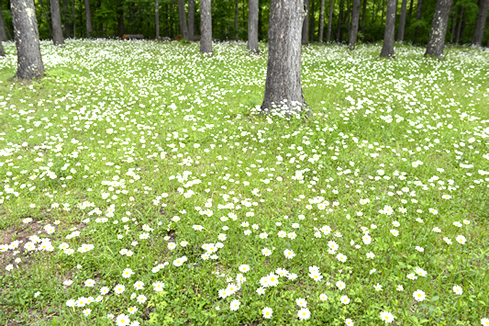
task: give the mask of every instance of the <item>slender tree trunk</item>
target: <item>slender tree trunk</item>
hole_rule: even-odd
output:
[[[118,25],[118,36],[123,38],[125,26],[124,25],[124,11],[123,2],[121,1],[119,1],[117,5]],[[158,32],[158,38],[159,36],[159,19],[157,22],[158,26],[157,30]],[[155,1],[158,3],[158,0]],[[160,5],[156,6],[159,7],[159,6]]]
[[[304,45],[308,45],[309,43],[309,8],[310,0],[303,0],[304,4],[304,9],[305,13],[302,30],[302,44]]]
[[[430,32],[427,49],[424,56],[444,57],[443,52],[445,40],[446,33],[448,25],[448,21],[452,0],[438,0]]]
[[[319,43],[323,43],[324,22],[325,1],[326,0],[321,0],[320,14],[319,21]]]
[[[262,41],[263,39],[263,11],[259,1],[258,6],[258,37],[259,41]]]
[[[336,39],[338,43],[339,42],[341,41],[341,31],[343,16],[343,14],[344,0],[341,0],[340,3],[340,7],[338,21],[337,35]]]
[[[385,29],[383,47],[380,56],[386,58],[391,58],[395,56],[394,49],[395,27],[396,16],[397,6],[397,0],[387,0],[387,7]]]
[[[367,0],[363,0],[363,4],[362,21],[361,27],[362,41],[366,40],[365,39],[365,30],[366,18]]]
[[[201,0],[200,3],[201,26],[201,30],[200,53],[212,53],[212,28],[211,5],[211,0]]]
[[[238,8],[239,4],[239,0],[235,0],[235,11],[234,24],[235,36],[235,40],[237,41],[239,40],[238,25],[238,18],[239,12]]]
[[[76,39],[76,17],[75,4],[75,0],[72,0],[72,13],[73,29],[73,39]]]
[[[180,23],[180,29],[181,37],[186,40],[188,40],[188,32],[186,19],[185,4],[185,0],[178,0],[179,17]]]
[[[52,34],[51,23],[49,15],[45,9],[42,0],[39,0],[39,1],[43,15],[45,18],[47,22],[48,27],[50,35],[52,38]]]
[[[156,39],[157,41],[160,37],[160,33],[159,18],[159,0],[156,0],[155,3],[155,23]]]
[[[194,17],[195,15],[195,0],[189,0],[188,13],[188,40],[190,41],[194,41],[195,21]]]
[[[453,43],[454,37],[455,36],[456,18],[456,12],[454,11],[451,15],[451,22],[452,20],[451,27],[451,32],[450,43],[454,44]]]
[[[410,0],[409,16],[410,20],[412,18],[413,4],[414,1],[412,0]]]
[[[462,5],[460,8],[460,14],[457,21],[457,29],[456,33],[455,44],[458,46],[461,33],[462,22],[464,14],[464,8]]]
[[[476,24],[472,40],[472,45],[479,47],[482,45],[482,40],[483,38],[486,21],[486,19],[489,7],[489,0],[480,0],[479,12],[477,17]]]
[[[310,0],[310,9],[311,7],[310,14],[310,27],[309,31],[310,33],[309,40],[312,42],[314,42],[315,24],[315,0]]]
[[[326,42],[327,43],[329,44],[331,39],[332,23],[333,18],[333,14],[334,0],[330,0],[329,14],[328,21],[328,28]]]
[[[66,38],[70,38],[71,36],[71,26],[70,24],[68,2],[67,0],[63,0],[63,12],[64,20],[65,32]]]
[[[351,27],[351,21],[350,16],[351,18],[351,13],[350,0],[347,0],[347,12],[346,17],[347,23],[346,21],[347,28],[348,42],[349,42]]]
[[[173,39],[174,39],[175,35],[174,30],[174,9],[173,11],[174,5],[174,0],[171,0],[170,3],[170,8],[168,16],[169,16],[169,20],[168,20],[170,24],[170,38]]]
[[[417,5],[416,20],[417,22],[421,21],[422,15],[422,6],[423,0],[418,0]],[[413,44],[416,45],[418,44],[417,39],[417,37],[419,33],[419,27],[416,27],[415,30],[414,35],[414,39]]]
[[[253,53],[258,53],[258,0],[249,0],[249,4],[248,25],[248,41],[247,50]]]
[[[348,48],[353,51],[356,42],[357,42],[359,24],[360,12],[360,4],[361,6],[360,0],[353,0],[352,16],[351,29],[350,27],[349,43]]]
[[[41,78],[44,74],[44,67],[41,55],[37,21],[35,13],[34,1],[30,0],[11,0],[11,9],[14,28],[14,32],[18,59],[16,77],[22,80],[29,80],[33,78]]]
[[[403,42],[404,40],[404,35],[406,18],[407,2],[407,0],[402,0],[400,17],[398,35],[398,42]]]
[[[62,29],[61,17],[60,12],[59,4],[58,0],[50,0],[51,15],[52,27],[52,32],[53,44],[56,46],[64,45],[64,39]]]
[[[86,23],[86,37],[89,38],[91,37],[92,29],[91,13],[90,8],[90,4],[89,0],[84,0],[85,9]]]
[[[3,47],[2,40],[0,40],[0,57],[5,57],[6,55],[5,51]]]
[[[271,0],[268,37],[269,41],[269,50],[264,99],[261,109],[265,111],[269,110],[275,105],[281,106],[286,105],[289,110],[298,108],[301,109],[307,107],[304,97],[301,85],[301,25],[303,26],[305,11],[303,0]]]
[[[2,11],[2,0],[0,0],[0,42],[2,41],[6,41],[8,40],[5,27]]]

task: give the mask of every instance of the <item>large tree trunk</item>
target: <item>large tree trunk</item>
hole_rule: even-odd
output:
[[[188,13],[188,40],[190,41],[194,41],[195,21],[194,17],[195,15],[195,0],[189,0]]]
[[[328,27],[326,43],[330,43],[331,38],[332,24],[333,14],[334,0],[330,0],[329,16],[328,21]]]
[[[458,45],[459,43],[460,36],[461,34],[461,30],[462,22],[464,14],[464,8],[462,5],[460,8],[460,14],[457,21],[457,28],[455,40],[455,44]]]
[[[310,14],[310,27],[309,31],[310,33],[309,40],[310,42],[314,42],[315,23],[315,0],[310,0],[310,9],[311,7]]]
[[[11,0],[11,9],[14,28],[14,32],[18,59],[16,77],[22,80],[29,80],[33,78],[39,78],[43,76],[44,72],[44,66],[42,61],[37,23],[35,12],[34,1],[30,0]]]
[[[366,18],[367,0],[363,0],[363,5],[362,20],[361,27],[362,41],[366,40],[365,39],[365,30]]]
[[[64,39],[62,29],[61,17],[60,12],[59,4],[58,0],[50,0],[51,15],[52,27],[52,33],[53,43],[55,46],[64,45]]]
[[[75,4],[75,0],[72,0],[72,13],[73,29],[73,39],[76,39],[76,17]]]
[[[406,20],[407,2],[407,0],[402,0],[401,10],[400,17],[398,35],[398,42],[403,42],[404,38],[405,24]]]
[[[321,0],[320,14],[319,21],[319,43],[323,43],[323,39],[324,21],[325,1],[325,0]]]
[[[269,42],[269,50],[264,99],[261,109],[267,111],[271,109],[273,105],[281,106],[285,105],[290,109],[298,108],[302,109],[307,107],[303,94],[301,83],[301,25],[303,25],[305,13],[303,0],[271,0],[269,26],[268,36]]]
[[[385,29],[383,46],[380,57],[390,58],[395,56],[394,50],[395,26],[397,4],[397,0],[388,0],[387,6]]]
[[[303,22],[302,33],[302,44],[304,45],[308,45],[309,43],[309,1],[311,0],[303,0],[304,4],[304,8],[305,14]],[[293,0],[295,1],[297,0]]]
[[[449,16],[452,0],[438,0],[430,32],[427,48],[425,55],[426,56],[443,57],[443,52]]]
[[[350,31],[348,48],[353,51],[356,42],[357,42],[359,24],[360,12],[360,4],[361,6],[360,0],[353,0],[352,17],[352,19]]]
[[[86,25],[86,37],[89,38],[91,37],[92,28],[91,13],[90,8],[90,4],[89,0],[84,0],[85,7]]]
[[[121,1],[119,1],[117,5],[118,25],[118,35],[119,37],[123,37],[124,33],[124,28],[125,30],[124,23],[124,17],[123,2]],[[158,22],[158,26],[157,30],[159,34],[159,20]],[[158,0],[155,1],[158,3]]]
[[[159,0],[156,0],[155,3],[155,23],[156,39],[157,41],[160,37],[160,33],[159,18]]]
[[[6,31],[3,17],[2,10],[2,0],[0,0],[0,42],[3,41],[7,41],[8,39],[6,33]]]
[[[341,0],[340,3],[340,8],[339,12],[338,23],[337,34],[336,41],[339,42],[341,41],[341,31],[343,16],[343,14],[344,0]]]
[[[67,0],[63,0],[63,10],[64,20],[65,32],[66,38],[70,38],[71,36],[71,28],[69,16],[70,16],[69,11],[68,5],[68,1]]]
[[[248,25],[248,41],[247,50],[254,53],[258,53],[258,0],[249,0],[249,4]]]
[[[200,3],[201,27],[200,53],[212,53],[212,28],[211,5],[211,0],[201,0]]]
[[[238,18],[239,12],[238,8],[239,4],[239,0],[235,0],[235,11],[234,24],[235,36],[235,40],[237,41],[239,40],[238,25]]]
[[[188,40],[188,34],[186,18],[185,5],[185,0],[178,0],[179,17],[180,23],[180,29],[181,37],[186,40]]]
[[[416,20],[417,22],[421,21],[422,15],[422,6],[423,0],[418,0],[417,5]],[[419,33],[419,27],[416,27],[414,33],[414,39],[413,44],[416,45],[418,44],[417,39],[417,37]]]
[[[472,40],[472,45],[479,47],[482,45],[482,41],[485,27],[486,19],[489,7],[489,0],[480,0],[479,12],[477,17],[476,24]]]
[[[2,40],[0,40],[0,57],[5,57],[6,55],[6,54],[3,47]]]

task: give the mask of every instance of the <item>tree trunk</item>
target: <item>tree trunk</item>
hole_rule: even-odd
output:
[[[286,105],[289,110],[297,108],[302,109],[307,107],[303,94],[301,83],[301,25],[303,25],[305,14],[303,0],[271,0],[268,37],[269,41],[269,50],[264,99],[261,109],[265,111],[269,110],[275,105],[281,106]]]
[[[325,1],[325,0],[321,0],[320,14],[319,21],[319,43],[323,43],[323,39],[324,21]]]
[[[211,5],[211,0],[201,0],[200,3],[201,27],[200,53],[212,53],[212,28]]]
[[[72,12],[73,28],[73,39],[76,39],[76,17],[75,4],[75,0],[72,0]]]
[[[44,1],[40,0],[39,1],[43,15],[45,18],[47,22],[48,27],[50,36],[52,37],[52,32],[50,19],[49,15],[44,8],[43,2]]]
[[[337,42],[340,42],[341,40],[341,29],[343,17],[343,14],[344,0],[341,0],[340,5],[339,15],[338,20],[337,37],[336,38]]]
[[[16,77],[22,80],[29,80],[33,78],[41,78],[44,74],[44,66],[42,61],[37,23],[35,12],[34,1],[30,0],[11,0],[11,9],[14,28],[14,32],[18,59]]]
[[[402,0],[401,10],[400,17],[398,35],[398,42],[403,42],[404,38],[405,24],[406,20],[407,2],[407,0]]]
[[[0,57],[5,57],[6,55],[6,54],[3,47],[2,40],[0,40]]]
[[[395,26],[397,5],[397,0],[388,0],[387,6],[385,29],[383,47],[381,52],[380,57],[389,58],[394,57],[395,54],[394,51]]]
[[[239,9],[238,11],[239,0],[235,0],[235,11],[234,24],[235,36],[235,40],[237,41],[239,40],[238,25],[238,21]]]
[[[119,1],[117,5],[118,25],[118,35],[119,37],[123,37],[124,33],[124,28],[125,30],[124,23],[124,11],[123,2],[121,1]],[[159,19],[158,21],[158,29],[157,27],[158,34],[159,36]],[[158,0],[155,1],[158,3]]]
[[[454,44],[453,43],[454,38],[455,34],[456,20],[456,12],[454,11],[451,16],[451,22],[452,20],[451,27],[451,32],[450,43]]]
[[[66,38],[70,38],[71,36],[71,27],[69,18],[69,14],[68,2],[67,0],[63,0],[63,12],[64,20],[65,34]]]
[[[262,7],[258,1],[258,37],[259,41],[263,40],[263,18]]]
[[[328,27],[326,43],[330,43],[331,38],[332,24],[333,14],[334,0],[330,0],[329,16],[328,21]]]
[[[363,4],[362,21],[361,27],[362,41],[366,40],[365,39],[365,32],[366,16],[367,0],[363,0]]]
[[[349,43],[348,48],[353,51],[356,42],[357,42],[359,24],[360,12],[360,4],[361,6],[360,0],[353,0],[352,16],[351,29],[350,27]]]
[[[458,46],[461,33],[461,29],[464,12],[464,8],[462,5],[460,9],[460,14],[457,21],[457,29],[456,33],[455,44]]]
[[[92,28],[91,15],[90,8],[90,4],[89,0],[84,0],[85,7],[86,25],[86,37],[89,38],[91,37]]]
[[[438,0],[430,32],[427,49],[424,56],[444,57],[443,52],[445,40],[446,33],[448,25],[448,21],[452,0]]]
[[[310,9],[311,7],[310,14],[310,26],[309,33],[310,31],[309,41],[314,42],[315,23],[315,0],[310,0]]]
[[[157,41],[160,37],[160,33],[159,18],[159,0],[156,0],[155,3],[155,23],[156,39]]]
[[[302,33],[302,45],[308,45],[309,43],[309,8],[310,0],[303,0],[304,4],[304,10],[305,14],[303,22]],[[295,1],[297,0],[293,0]]]
[[[51,15],[52,27],[52,32],[53,44],[56,46],[64,45],[64,39],[62,29],[61,17],[60,12],[59,4],[58,0],[50,0]]]
[[[485,27],[486,19],[489,7],[489,0],[480,0],[480,4],[474,32],[472,40],[472,45],[479,47],[482,45],[482,41]]]
[[[249,4],[248,25],[248,41],[247,50],[253,53],[258,53],[258,0],[249,0]]]
[[[188,40],[190,41],[194,41],[195,21],[194,17],[195,15],[195,0],[189,0],[188,13]]]
[[[178,0],[179,17],[180,23],[180,33],[182,38],[186,40],[188,40],[188,34],[186,18],[185,5],[185,0]]]
[[[3,41],[7,41],[8,39],[6,33],[6,31],[3,17],[2,10],[2,5],[1,1],[3,0],[0,0],[0,42]]]
[[[347,22],[346,22],[347,27],[348,43],[349,41],[351,28],[350,23],[351,25],[351,18],[350,20],[351,13],[350,4],[350,0],[347,0],[347,11],[346,18]]]
[[[174,4],[174,0],[171,0],[170,3],[170,7],[168,15],[169,17],[168,22],[169,20],[170,28],[170,38],[173,39],[174,39],[175,36],[174,31],[174,9],[173,11]]]
[[[418,0],[417,5],[416,20],[417,22],[421,21],[422,15],[422,1],[424,0]],[[414,35],[414,39],[413,44],[416,45],[417,45],[417,37],[419,33],[419,27],[416,27],[415,30]]]

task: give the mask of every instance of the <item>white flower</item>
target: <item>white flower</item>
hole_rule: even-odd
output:
[[[239,266],[239,270],[243,273],[245,273],[249,271],[250,270],[250,266],[245,264]]]
[[[320,300],[322,301],[326,301],[328,298],[326,294],[322,293],[321,295],[320,293]]]
[[[345,295],[341,297],[340,300],[343,304],[348,305],[350,302],[350,298],[349,300],[348,296]]]
[[[456,285],[453,287],[453,291],[456,293],[454,294],[461,295],[463,294],[463,291],[461,287]]]
[[[463,245],[466,243],[466,239],[463,235],[459,235],[456,237],[456,241]]]
[[[124,292],[125,288],[125,286],[120,284],[119,284],[115,286],[114,291],[116,294],[120,294]]]
[[[238,310],[240,305],[240,301],[235,299],[236,300],[231,301],[230,306],[230,310],[232,311],[236,311]]]
[[[347,258],[346,256],[342,254],[338,254],[336,257],[339,261],[344,263],[345,261],[346,263]]]
[[[298,298],[297,300],[296,298],[296,304],[300,307],[304,308],[307,307],[307,302],[306,300],[302,298]]]
[[[271,250],[267,248],[263,248],[261,252],[264,256],[270,256],[272,252],[271,251]]]
[[[125,326],[129,325],[130,321],[129,317],[124,314],[122,314],[118,316],[116,320],[117,326]]]
[[[268,319],[272,318],[273,311],[272,308],[267,307],[262,310],[263,318]]]
[[[127,278],[131,277],[134,273],[131,269],[127,268],[123,271],[122,276],[123,278]]]
[[[341,281],[337,281],[336,283],[336,287],[337,286],[339,290],[343,290],[345,287],[345,283]]]
[[[136,300],[137,300],[138,303],[145,303],[147,299],[146,296],[142,295],[139,295]]]
[[[354,326],[354,324],[352,320],[350,319],[345,319],[345,324],[348,326]]]
[[[284,254],[287,259],[291,259],[295,257],[295,253],[291,250],[286,249],[284,252]]]
[[[394,316],[389,312],[384,311],[380,313],[380,315],[381,319],[385,321],[385,323],[392,323],[394,319]]]
[[[426,296],[425,297],[425,293],[421,290],[418,289],[418,290],[413,293],[413,296],[416,301],[420,302],[424,300]]]

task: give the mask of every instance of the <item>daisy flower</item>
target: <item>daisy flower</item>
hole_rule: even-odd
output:
[[[454,293],[458,295],[462,295],[463,293],[463,291],[461,287],[457,285],[456,284],[453,288]]]
[[[381,319],[385,321],[385,323],[392,323],[394,319],[394,317],[391,313],[384,311],[380,313],[380,315]]]
[[[272,308],[267,307],[262,310],[263,318],[267,319],[271,319],[272,317],[273,312]]]
[[[240,301],[235,299],[236,300],[231,301],[230,306],[230,310],[232,311],[236,311],[238,310],[240,305]]]
[[[302,308],[304,309],[299,310],[297,314],[299,319],[302,320],[306,320],[310,318],[310,311],[306,308]]]
[[[425,297],[425,293],[421,290],[418,289],[418,290],[413,293],[413,296],[416,301],[420,302],[424,300],[426,296]]]

